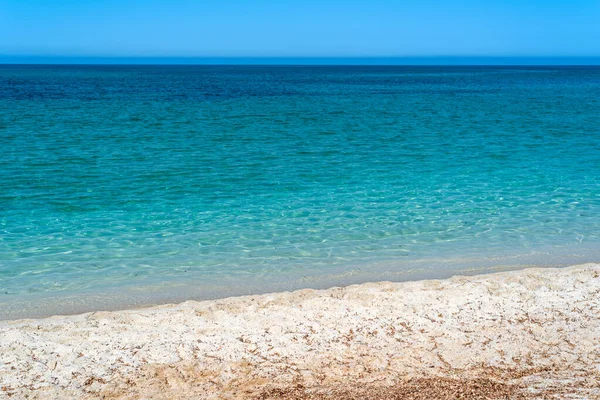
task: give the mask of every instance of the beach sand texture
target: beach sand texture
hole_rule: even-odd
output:
[[[400,283],[380,282],[319,291],[311,290],[251,296],[113,312],[98,312],[42,319],[0,322],[0,398],[63,399],[69,398],[142,399],[338,399],[512,398],[600,398],[600,264],[589,264],[561,269],[531,269],[478,276]]]

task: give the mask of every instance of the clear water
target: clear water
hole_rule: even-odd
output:
[[[600,260],[600,67],[501,67],[85,66],[0,66],[0,317],[43,315],[71,307],[75,310],[128,306],[190,297],[199,298],[378,279],[409,279],[419,276],[445,276],[462,271],[480,271],[526,265],[561,265]]]

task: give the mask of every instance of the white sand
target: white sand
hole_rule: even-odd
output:
[[[470,277],[457,277],[445,280],[398,283],[381,282],[319,291],[309,290],[162,306],[136,310],[88,313],[74,316],[58,316],[44,319],[0,322],[0,398],[34,398],[45,399],[90,398],[252,398],[269,388],[301,387],[304,392],[325,393],[342,389],[386,387],[404,382],[407,378],[440,376],[464,379],[489,374],[496,380],[521,386],[525,393],[540,395],[556,392],[559,399],[571,394],[576,398],[600,398],[600,263],[561,269],[533,269]]]

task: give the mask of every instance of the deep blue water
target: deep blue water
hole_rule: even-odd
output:
[[[600,260],[600,67],[579,67],[141,66],[0,66],[0,306],[9,315],[44,315],[45,304],[78,304],[73,310],[124,306],[161,301],[329,285],[377,279],[410,279],[421,276],[445,276],[468,270],[484,271],[527,265],[563,265]]]

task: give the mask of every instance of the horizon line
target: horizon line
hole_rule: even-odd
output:
[[[0,65],[291,65],[320,65],[409,66],[427,65],[432,66],[453,65],[457,66],[478,65],[501,65],[524,66],[530,65],[593,66],[600,65],[600,56],[470,56],[448,55],[412,56],[81,56],[59,55],[0,55]]]

